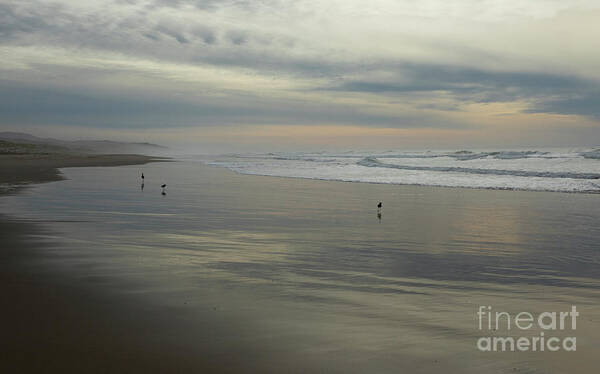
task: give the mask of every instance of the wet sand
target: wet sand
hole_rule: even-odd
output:
[[[424,373],[589,372],[597,365],[599,321],[597,255],[584,256],[596,239],[592,223],[596,213],[594,196],[376,185],[236,175],[226,170],[179,163],[170,166],[147,164],[148,176],[162,175],[170,181],[168,195],[161,197],[158,189],[142,191],[127,179],[138,167],[65,170],[72,180],[44,186],[3,204],[21,213],[1,220],[3,322],[7,320],[0,361],[7,370],[22,372],[399,372]],[[583,313],[577,333],[580,343],[577,353],[483,353],[475,351],[477,305],[492,305],[499,310],[559,310],[576,303]],[[375,196],[385,201],[381,219],[366,201]],[[91,203],[94,198],[111,204],[105,212]],[[117,189],[101,187],[97,181],[111,178]]]
[[[157,161],[165,161],[166,159],[143,155],[127,154],[90,154],[74,153],[69,153],[22,154],[0,154],[0,193],[5,193],[13,190],[18,187],[33,183],[41,183],[61,180],[63,178],[58,168],[74,167],[113,166],[144,164]]]
[[[220,335],[235,336],[238,328],[214,319],[215,309],[211,308],[205,319],[196,311],[192,314],[150,304],[131,295],[124,296],[88,283],[80,283],[77,277],[48,266],[46,260],[52,257],[53,245],[38,238],[52,233],[42,224],[0,214],[0,293],[2,299],[0,317],[3,323],[0,345],[0,372],[29,373],[98,373],[117,372],[138,373],[205,372],[222,373],[269,370],[278,371],[276,360],[271,361],[258,350],[243,348],[232,354],[235,344],[215,345]],[[0,155],[0,196],[20,192],[23,187],[66,179],[58,168],[140,165],[169,159],[140,155],[115,155],[59,154],[39,154]]]
[[[115,298],[104,299],[100,292],[74,284],[67,274],[61,274],[38,264],[49,247],[34,238],[48,232],[40,225],[0,214],[0,292],[3,301],[0,316],[3,322],[3,338],[0,344],[0,371],[5,372],[112,372],[125,368],[134,368],[140,371],[153,369],[186,367],[179,359],[168,359],[169,353],[158,354],[151,349],[136,349],[150,344],[143,335],[126,333],[139,324],[143,313],[131,305],[129,313],[123,314],[114,308]],[[129,154],[119,155],[68,153],[25,154],[0,154],[0,195],[16,192],[29,185],[62,180],[64,176],[58,168],[133,165],[166,160],[150,156]],[[120,304],[125,305],[126,301],[121,299]]]
[[[210,372],[240,372],[251,368],[255,357],[233,356],[227,351],[214,351],[211,341],[215,333],[214,316],[203,318],[195,314],[193,331],[203,331],[207,336],[191,335],[185,329],[190,326],[190,317],[184,313],[150,305],[130,295],[125,297],[88,284],[80,284],[71,274],[62,274],[41,265],[39,261],[45,257],[49,246],[38,243],[31,236],[44,234],[44,229],[34,224],[20,222],[0,215],[1,248],[0,293],[3,297],[0,317],[3,322],[0,350],[0,371],[6,373],[92,373],[125,372],[131,373]],[[223,333],[222,324],[218,330]]]

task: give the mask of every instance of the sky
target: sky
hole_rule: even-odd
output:
[[[149,141],[165,144],[193,145],[205,151],[238,150],[408,148],[461,148],[543,146],[599,146],[600,142],[600,2],[596,0],[454,0],[116,0],[0,1],[0,130],[29,132],[41,136]]]

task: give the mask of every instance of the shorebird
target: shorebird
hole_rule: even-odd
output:
[[[167,185],[166,184],[162,184],[161,186],[162,190],[162,194],[164,195],[166,194],[165,189]]]
[[[382,202],[379,202],[377,206],[378,209],[381,209],[382,207]]]
[[[142,172],[141,177],[142,181],[144,181],[145,177],[143,173]]]

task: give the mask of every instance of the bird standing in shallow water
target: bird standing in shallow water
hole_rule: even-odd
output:
[[[162,190],[162,195],[166,195],[165,189],[167,185],[166,184],[162,184],[161,186]]]
[[[381,209],[382,207],[382,202],[379,202],[377,206],[378,209]]]

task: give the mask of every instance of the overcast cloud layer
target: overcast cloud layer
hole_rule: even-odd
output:
[[[527,143],[535,139],[550,143],[600,143],[600,25],[599,1],[534,1],[430,0],[414,1],[294,0],[183,0],[33,1],[0,1],[0,127],[8,129],[106,129],[106,133],[172,130],[183,138],[211,133],[217,139],[247,127],[271,131],[281,126],[314,128],[316,137],[320,128],[398,129],[397,136],[421,135],[423,144],[450,134],[476,146],[491,134],[499,134],[498,142]]]

